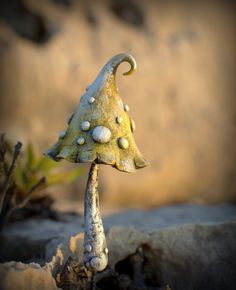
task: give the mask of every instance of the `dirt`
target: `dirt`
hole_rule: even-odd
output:
[[[57,282],[58,286],[64,290],[88,290],[92,289],[101,290],[107,290],[111,289],[116,290],[171,290],[168,285],[161,287],[158,282],[148,278],[145,272],[145,264],[147,261],[144,255],[143,248],[139,247],[135,253],[120,261],[116,264],[114,270],[109,267],[104,271],[100,273],[93,273],[89,271],[83,266],[79,265],[72,257],[69,257],[62,270],[57,277]]]

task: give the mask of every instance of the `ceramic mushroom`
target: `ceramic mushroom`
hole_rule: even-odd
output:
[[[64,131],[60,133],[58,141],[45,154],[56,161],[65,159],[71,162],[80,163],[89,162],[91,165],[85,196],[85,208],[84,213],[85,223],[84,246],[84,262],[87,268],[95,272],[104,270],[108,263],[108,251],[101,217],[99,207],[99,198],[97,189],[99,164],[105,164],[110,165],[119,170],[127,172],[133,172],[137,169],[145,167],[147,162],[138,150],[133,137],[133,132],[135,129],[135,122],[128,116],[129,109],[128,105],[123,103],[117,89],[115,79],[118,66],[123,62],[128,62],[131,67],[124,75],[131,75],[136,69],[136,63],[133,57],[125,53],[121,53],[111,58],[105,65],[98,75],[94,82],[87,88],[85,94],[80,98],[80,103],[75,112],[68,120],[68,128]]]

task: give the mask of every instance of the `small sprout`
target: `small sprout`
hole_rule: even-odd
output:
[[[38,208],[45,208],[50,209],[53,200],[48,195],[45,190],[50,186],[61,183],[67,183],[71,182],[81,174],[81,169],[76,168],[76,169],[70,171],[60,170],[55,170],[58,164],[36,153],[34,148],[31,143],[27,145],[24,151],[21,151],[22,143],[18,142],[15,146],[14,150],[12,150],[12,144],[4,139],[4,135],[0,135],[0,214],[0,230],[14,214],[16,210],[21,210],[19,216],[24,218],[24,213],[21,209],[27,206],[29,208],[36,203]]]

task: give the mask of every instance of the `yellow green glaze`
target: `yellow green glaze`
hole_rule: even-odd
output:
[[[132,172],[147,165],[147,161],[143,158],[136,145],[133,137],[131,120],[128,114],[124,109],[124,105],[118,93],[115,81],[115,74],[119,64],[125,61],[129,63],[131,67],[129,71],[123,74],[126,75],[133,73],[136,69],[136,63],[133,57],[128,54],[124,53],[115,56],[109,60],[100,72],[93,84],[89,86],[85,94],[81,97],[79,105],[68,123],[68,127],[63,138],[59,138],[58,140],[45,154],[56,161],[63,159],[76,163],[93,162],[111,165],[121,171]],[[111,130],[111,138],[108,143],[102,144],[95,142],[92,138],[93,129],[98,126],[103,126]],[[129,143],[129,147],[125,149],[120,148],[118,144],[119,138],[126,138]],[[85,121],[90,121],[90,127],[88,131],[82,131],[81,124]],[[84,138],[86,142],[82,145],[78,145],[76,140],[80,137]],[[116,120],[118,116],[123,121],[119,124]],[[96,98],[92,104],[89,101],[92,97]]]

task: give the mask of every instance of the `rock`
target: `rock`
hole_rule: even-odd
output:
[[[0,264],[0,289],[3,290],[58,290],[56,283],[52,276],[50,272],[45,269],[40,267],[40,265],[32,263],[27,265],[20,262],[10,262],[6,263]]]
[[[18,222],[11,224],[4,229],[1,237],[0,258],[1,261],[8,261],[12,260],[23,261],[36,261],[40,263],[45,263],[45,257],[46,245],[49,243],[53,244],[54,240],[56,240],[55,248],[59,243],[63,241],[63,242],[71,236],[83,230],[83,217],[76,215],[68,215],[64,214],[64,221],[60,221],[43,219],[29,219]],[[49,262],[53,254],[52,252],[50,257]],[[9,243],[12,247],[8,248]]]
[[[19,260],[17,261],[36,261],[41,264],[46,261],[50,261],[56,250],[58,244],[62,244],[70,243],[71,236],[83,231],[83,216],[64,214],[64,221],[60,221],[43,219],[29,219],[11,224],[5,228],[2,234],[0,252],[1,261]],[[205,223],[215,223],[233,220],[236,218],[236,207],[232,205],[224,204],[215,206],[199,205],[184,205],[172,206],[148,211],[138,210],[131,210],[103,217],[104,226],[107,232],[113,226],[125,227],[131,226],[146,232],[151,232],[158,229],[186,224]],[[10,243],[12,248],[7,247]]]
[[[232,257],[236,257],[236,222],[223,223],[211,225],[203,224],[187,225],[159,230],[152,233],[149,240],[148,246],[145,252],[146,262],[146,267],[147,278],[153,281],[157,281],[162,285],[169,284],[171,289],[178,290],[203,289],[201,290],[209,289],[213,290],[224,289],[231,290],[236,289],[236,260]]]
[[[122,275],[129,275],[132,280],[133,263],[136,253],[142,256],[140,268],[141,273],[146,282],[152,285],[164,286],[168,284],[172,290],[193,290],[198,289],[205,290],[214,290],[223,289],[232,290],[236,288],[236,243],[236,206],[224,204],[215,206],[193,205],[180,205],[149,211],[134,211],[118,214],[105,218],[107,242],[109,250],[109,266],[117,271]],[[78,221],[78,216],[68,220],[67,224],[60,222],[41,221],[41,235],[36,238],[49,236],[48,241],[44,240],[41,263],[44,267],[37,266],[39,270],[39,276],[48,279],[49,272],[55,279],[63,268],[69,258],[82,266],[83,242],[83,232],[75,235],[70,235]],[[21,223],[14,224],[5,229],[3,234],[8,241],[8,248],[5,246],[2,250],[8,252],[9,244],[20,243],[19,248],[24,248],[25,252],[29,246],[29,242],[26,247],[23,240],[32,239],[29,227],[24,230],[24,223],[29,225],[29,220]],[[1,268],[15,271],[15,268],[26,269],[27,265],[15,262],[2,264]],[[40,220],[31,220],[29,226],[40,227]],[[12,279],[17,279],[15,285],[22,279],[12,274]],[[30,271],[35,270],[35,265],[30,264]],[[7,271],[0,270],[2,276]],[[8,286],[2,290],[12,290]],[[44,230],[43,227],[47,226],[47,222],[50,226]],[[32,260],[39,254],[36,252]],[[23,239],[19,240],[20,232]],[[31,290],[39,289],[32,286]],[[78,231],[82,231],[82,228],[78,227]],[[32,228],[32,234],[36,228]]]
[[[108,246],[111,253],[109,257],[110,261],[109,266],[114,267],[119,263],[125,260],[129,256],[136,252],[137,248],[142,248],[143,255],[145,262],[143,265],[146,280],[155,285],[170,285],[170,288],[176,290],[183,290],[208,289],[215,290],[222,289],[233,290],[236,286],[236,262],[234,258],[236,255],[236,223],[230,221],[229,223],[213,224],[185,225],[156,230],[149,234],[133,228],[121,227],[123,228],[112,227],[108,233],[107,238]],[[82,253],[83,235],[78,235],[72,238],[74,245],[76,244],[77,250],[72,252],[69,247],[63,260],[67,260],[69,256],[81,263],[83,257],[77,253]]]
[[[104,225],[106,229],[110,228],[112,226],[133,226],[138,229],[147,231],[151,232],[153,229],[157,229],[176,226],[185,224],[208,223],[216,223],[228,221],[232,221],[236,219],[236,207],[230,204],[208,205],[180,204],[180,205],[164,207],[157,209],[145,211],[143,210],[130,210],[120,213],[107,216],[104,217]]]

